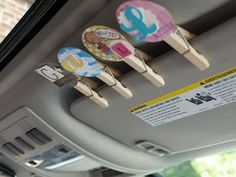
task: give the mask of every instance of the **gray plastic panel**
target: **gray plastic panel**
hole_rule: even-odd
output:
[[[199,133],[206,140],[201,140],[201,144],[207,144],[208,139],[212,143],[211,136],[205,136],[195,127],[190,126],[195,120],[200,128],[204,128],[202,124],[196,119],[204,119],[200,118],[185,119],[168,124],[167,130],[164,128],[157,130],[140,121],[127,113],[127,106],[132,106],[147,100],[192,83],[214,73],[230,66],[234,61],[232,57],[235,50],[234,41],[236,21],[231,21],[193,41],[198,48],[211,59],[212,68],[205,72],[201,72],[195,68],[181,57],[174,52],[168,54],[159,58],[162,60],[153,62],[152,67],[157,68],[167,81],[167,87],[160,89],[155,88],[138,74],[131,73],[125,77],[122,81],[134,91],[135,97],[129,101],[125,100],[112,90],[104,87],[101,91],[102,95],[109,98],[112,104],[110,109],[105,111],[100,109],[85,98],[82,98],[71,107],[78,120],[70,113],[70,103],[81,95],[73,89],[68,87],[62,88],[57,87],[33,71],[40,62],[57,62],[56,55],[59,47],[68,46],[82,47],[80,37],[83,30],[89,25],[100,24],[106,25],[117,28],[118,26],[115,20],[114,13],[117,6],[124,1],[116,0],[112,0],[101,10],[105,3],[105,0],[90,0],[82,1],[82,5],[75,1],[71,0],[67,7],[56,15],[54,19],[20,52],[14,60],[1,74],[0,95],[1,93],[0,106],[0,119],[4,119],[8,114],[22,105],[26,105],[34,111],[46,122],[56,130],[62,134],[78,147],[83,154],[108,167],[130,173],[136,173],[138,174],[149,173],[168,166],[174,163],[199,156],[224,150],[232,149],[236,147],[236,143],[233,142],[198,150],[160,158],[147,154],[135,149],[132,145],[136,139],[143,139],[149,137],[161,144],[171,145],[180,150],[185,148],[190,148],[196,145],[193,141],[195,136],[184,136],[193,129],[194,133]],[[232,12],[236,3],[232,0],[217,0],[213,1],[195,0],[190,2],[187,0],[172,1],[160,0],[159,2],[167,7],[175,16],[177,24],[185,24],[190,22],[195,24],[189,26],[196,31],[202,28],[208,29],[208,24],[217,24],[232,16],[227,12]],[[141,47],[154,56],[162,49],[157,48],[158,44],[145,44]],[[205,120],[213,129],[212,123],[218,125],[214,120],[220,121],[220,117],[216,118],[209,117]],[[232,130],[231,124],[235,121],[226,116],[227,121],[223,125]],[[232,140],[235,134],[233,130],[230,135],[225,134],[227,140]],[[234,113],[231,107],[227,107],[230,116]],[[174,134],[178,135],[178,139],[168,138]],[[56,176],[65,176],[62,174],[55,173],[49,175]],[[219,141],[223,138],[222,136],[213,140],[213,142]],[[117,112],[114,108],[122,109],[124,113]],[[119,117],[109,117],[115,113],[118,113]],[[193,79],[188,77],[190,73],[194,74]],[[83,112],[89,108],[91,112],[89,113]],[[78,176],[76,173],[66,175],[74,176]],[[144,96],[137,94],[146,92]],[[113,113],[109,112],[112,110],[116,111]],[[118,142],[124,142],[126,145]],[[218,67],[221,62],[222,66]],[[95,15],[100,9],[101,11]],[[185,9],[187,13],[183,13]],[[197,135],[197,139],[201,138]],[[216,45],[219,42],[220,46]],[[100,113],[95,117],[98,112]]]
[[[216,109],[204,112],[157,127],[153,127],[133,116],[127,109],[154,98],[159,97],[167,93],[191,84],[207,77],[236,66],[236,62],[234,52],[236,49],[234,36],[236,35],[235,28],[236,23],[235,19],[227,23],[198,37],[192,42],[196,48],[204,54],[209,60],[211,64],[210,68],[202,72],[196,68],[180,55],[175,52],[172,52],[151,63],[152,68],[160,73],[166,81],[166,86],[161,88],[157,88],[143,78],[140,74],[133,72],[122,78],[122,82],[132,90],[134,94],[134,98],[127,100],[123,98],[116,93],[111,88],[105,87],[99,93],[109,100],[110,106],[108,109],[101,109],[87,99],[82,98],[72,104],[71,111],[78,119],[116,139],[130,146],[134,146],[134,143],[139,140],[148,140],[158,144],[176,152],[190,150],[229,141],[236,139],[235,125],[236,121],[234,117],[235,113],[235,103],[220,107]]]
[[[9,115],[5,119],[1,121],[0,128],[0,151],[7,156],[16,161],[27,168],[31,168],[25,163],[32,160],[44,160],[44,165],[42,164],[36,167],[32,167],[34,171],[45,171],[50,169],[50,171],[65,172],[76,172],[90,170],[95,168],[99,168],[101,165],[83,156],[81,156],[77,149],[68,141],[51,127],[47,124],[37,115],[33,111],[26,107],[21,107]],[[35,128],[51,139],[51,141],[44,144],[39,144],[28,137],[26,132]],[[11,143],[25,153],[15,156],[8,153],[1,146],[9,142]],[[15,141],[15,137],[21,137],[35,148],[29,150],[24,148]],[[63,148],[69,150],[67,153],[62,153],[57,149]],[[69,161],[73,158],[78,160]],[[46,168],[49,166],[54,168]],[[50,156],[54,158],[49,159]],[[59,160],[62,159],[63,161]]]

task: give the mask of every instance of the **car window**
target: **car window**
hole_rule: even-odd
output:
[[[0,44],[20,20],[28,10],[30,8],[34,1],[32,0],[0,0]]]
[[[236,151],[231,151],[233,152],[230,152],[219,154],[209,156],[195,159],[191,161],[187,161],[169,168],[165,169],[160,172],[160,176],[165,177],[235,177],[236,175]]]

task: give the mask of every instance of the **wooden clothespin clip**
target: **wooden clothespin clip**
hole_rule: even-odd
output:
[[[116,79],[108,67],[107,68],[103,68],[105,69],[96,77],[98,78],[108,85],[112,87],[114,89],[124,97],[127,99],[132,98],[133,96],[132,92],[127,88],[126,88],[117,80]]]
[[[162,86],[165,84],[163,78],[155,73],[153,71],[150,67],[146,65],[144,61],[142,56],[143,54],[141,53],[132,46],[126,39],[126,38],[117,31],[111,28],[104,26],[99,25],[95,25],[88,28],[83,32],[82,41],[86,48],[94,55],[100,59],[105,60],[103,61],[117,62],[124,61],[139,72],[158,87]],[[139,60],[138,58],[134,56],[135,50],[139,55]],[[125,53],[119,52],[119,48],[120,49],[128,53]],[[116,48],[117,50],[114,49]]]
[[[133,46],[129,43],[127,41],[121,40],[113,40],[110,44],[109,46],[113,53],[114,53],[123,59],[123,61],[140,73],[146,78],[150,81],[155,85],[159,87],[164,86],[165,84],[164,79],[159,75],[153,72],[153,71],[148,65],[147,66],[142,58],[142,57],[137,58],[135,55],[135,50]]]
[[[42,66],[35,70],[38,73],[48,80],[54,83],[59,86],[61,86],[67,84],[67,83],[72,81],[76,81],[78,83],[74,86],[73,86],[75,89],[79,91],[83,94],[88,97],[102,108],[106,108],[109,106],[107,100],[101,97],[87,85],[81,81],[77,81],[77,76],[71,77],[71,75],[66,75],[63,73],[61,72],[64,72],[58,69],[60,68],[56,68],[50,67],[51,66],[45,64],[45,65]]]
[[[208,60],[202,55],[195,50],[189,43],[184,35],[179,29],[177,26],[174,32],[171,32],[170,35],[164,38],[164,41],[174,48],[177,51],[181,54],[187,59],[191,62],[197,67],[201,70],[205,70],[206,69],[210,66]]]
[[[101,97],[86,84],[81,81],[79,81],[74,87],[75,89],[79,91],[85,95],[90,99],[97,104],[102,108],[107,108],[109,105],[107,100]]]
[[[116,80],[112,73],[108,68],[104,68],[100,63],[89,54],[86,52],[82,50],[75,48],[70,47],[68,48],[64,48],[59,51],[58,56],[59,61],[64,69],[78,76],[85,77],[96,77],[100,79],[108,85],[110,86],[127,99],[133,97],[132,93],[129,89],[124,87],[118,80]]]
[[[165,8],[153,2],[144,0],[142,1],[129,1],[122,4],[117,10],[117,19],[120,25],[121,29],[129,34],[133,37],[135,42],[140,42],[144,41],[149,42],[159,42],[164,40],[166,42],[201,70],[203,70],[209,67],[209,62],[204,56],[200,54],[188,43],[187,38],[191,38],[190,33],[183,29],[176,26],[172,16]]]

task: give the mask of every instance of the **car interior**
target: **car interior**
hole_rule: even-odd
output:
[[[235,41],[236,31],[236,0],[138,0],[49,0],[45,1],[13,0],[0,0],[0,21],[2,14],[1,3],[13,1],[28,1],[30,6],[11,31],[0,44],[0,169],[3,177],[128,177],[158,176],[161,170],[188,160],[229,151],[236,150],[235,108],[236,104],[236,62],[234,53],[236,49]],[[101,36],[110,29],[114,30],[114,35],[120,35],[122,40],[128,42],[116,43],[134,51],[137,55],[129,54],[124,56],[122,62],[115,62],[101,59],[89,49],[93,44],[85,46],[84,41],[86,37],[85,30],[97,26],[103,29]],[[160,5],[170,13],[175,23],[175,29],[171,32],[170,37],[160,41],[140,41],[140,35],[135,39],[135,35],[144,19],[150,24],[154,23],[152,16],[143,16],[143,14],[160,13],[154,10],[156,4]],[[66,66],[73,68],[80,64],[74,58],[85,51],[83,61],[86,57],[100,63],[95,67],[103,67],[95,77],[84,77],[69,70]],[[122,22],[122,15],[137,20],[136,28],[130,34]],[[121,56],[111,49],[112,45],[103,47],[101,41],[97,48]],[[147,6],[138,7],[138,4],[151,3],[150,9],[146,10]],[[158,23],[160,28],[163,19],[159,19]],[[152,38],[147,34],[146,39]],[[78,53],[73,55],[69,51]],[[133,58],[132,62],[126,61]],[[205,63],[203,67],[200,62]]]

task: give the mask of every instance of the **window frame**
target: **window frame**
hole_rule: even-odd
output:
[[[36,0],[25,14],[16,25],[10,32],[6,37],[0,44],[0,71],[2,71],[14,58],[30,41],[50,20],[69,0]]]

